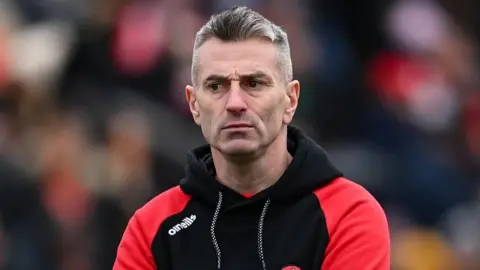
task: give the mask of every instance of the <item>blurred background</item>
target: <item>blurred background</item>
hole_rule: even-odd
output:
[[[362,184],[375,195],[387,212],[392,234],[392,270],[433,270],[480,269],[480,70],[479,66],[480,2],[473,0],[336,0],[22,0],[0,0],[0,270],[112,270],[116,249],[128,220],[134,211],[155,195],[177,184],[182,176],[186,151],[204,142],[199,129],[194,125],[184,99],[184,86],[190,83],[190,64],[194,35],[212,13],[239,3],[250,6],[287,30],[290,38],[295,75],[301,82],[302,92],[295,123],[328,150],[333,160],[346,176]]]

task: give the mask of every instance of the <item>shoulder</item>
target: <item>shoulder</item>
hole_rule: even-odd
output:
[[[113,269],[117,270],[134,269],[156,269],[156,262],[151,250],[153,242],[162,223],[168,218],[183,211],[190,199],[191,198],[187,195],[177,186],[166,191],[160,194],[151,200],[142,207],[138,209],[130,220],[120,242],[117,252],[117,257],[114,264]]]
[[[385,213],[381,206],[373,196],[363,187],[345,178],[337,178],[328,185],[319,189],[314,192],[319,201],[320,207],[324,214],[328,232],[329,243],[325,255],[326,256],[324,269],[358,269],[358,265],[370,269],[389,269],[390,251],[390,238],[387,220]]]
[[[171,216],[175,215],[183,211],[187,205],[191,198],[191,196],[184,193],[179,186],[176,186],[156,196],[135,212],[134,217],[137,221],[145,226],[152,226],[153,231],[154,230],[158,229],[161,224],[165,220]]]
[[[338,216],[343,213],[353,211],[358,208],[360,208],[364,211],[380,217],[386,219],[384,211],[376,199],[362,186],[352,181],[342,177],[338,177],[329,184],[314,191],[315,195],[319,201],[321,207],[327,216]]]
[[[335,234],[339,234],[341,230],[347,227],[351,227],[348,233],[375,234],[382,238],[388,238],[389,236],[387,219],[384,210],[378,202],[364,187],[345,178],[339,177],[326,186],[317,190],[314,192],[319,201],[320,206],[324,214],[328,231],[331,237]]]

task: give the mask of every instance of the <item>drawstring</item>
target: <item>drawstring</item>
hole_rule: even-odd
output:
[[[223,199],[223,195],[220,191],[218,194],[218,199],[216,208],[212,219],[211,228],[211,235],[213,244],[216,252],[217,258],[217,269],[221,269],[221,251],[218,242],[216,238],[215,229],[216,224],[219,214],[222,204]]]
[[[213,244],[216,252],[217,258],[217,269],[221,269],[221,252],[220,247],[217,240],[215,232],[216,225],[219,215],[223,201],[223,195],[220,191],[218,194],[218,199],[217,204],[212,221],[210,230]],[[270,198],[265,203],[260,216],[258,228],[258,240],[257,238],[259,258],[262,264],[262,269],[267,270],[265,259],[264,257],[263,240],[264,221],[270,204]]]
[[[258,231],[258,250],[263,269],[263,270],[267,269],[265,260],[264,256],[263,243],[263,236],[264,222],[267,211],[270,204],[270,199],[268,199],[264,205],[260,218],[259,222]]]

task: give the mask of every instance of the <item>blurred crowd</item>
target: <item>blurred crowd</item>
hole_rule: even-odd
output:
[[[183,174],[185,155],[189,149],[204,142],[199,129],[193,124],[184,100],[184,86],[190,82],[190,62],[195,33],[212,13],[237,4],[249,5],[288,31],[291,44],[295,77],[301,81],[302,92],[295,124],[302,128],[327,150],[335,163],[350,178],[362,184],[375,195],[387,212],[392,234],[392,270],[431,270],[480,269],[480,69],[479,46],[480,36],[479,3],[474,0],[365,0],[361,1],[329,0],[0,0],[0,270],[106,270],[112,268],[117,246],[129,218],[135,210],[155,195],[177,184]]]

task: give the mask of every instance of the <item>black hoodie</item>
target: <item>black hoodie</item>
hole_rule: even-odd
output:
[[[389,269],[389,238],[387,222],[382,209],[372,196],[360,186],[344,178],[328,159],[325,151],[295,127],[288,127],[288,150],[293,158],[283,175],[274,185],[252,196],[242,195],[219,183],[215,177],[215,170],[209,146],[202,146],[189,153],[185,177],[178,186],[159,195],[136,212],[130,221],[118,249],[114,270],[153,269],[167,270],[214,269],[242,270],[249,269],[277,270],[326,269],[338,270],[345,269]]]

